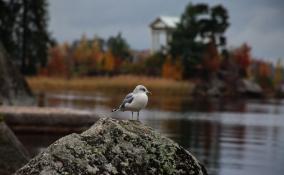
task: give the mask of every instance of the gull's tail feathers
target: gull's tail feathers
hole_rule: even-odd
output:
[[[120,111],[124,111],[124,107],[121,105],[117,108],[112,109],[112,112]]]

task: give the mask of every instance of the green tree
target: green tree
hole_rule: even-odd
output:
[[[107,41],[107,48],[108,48],[107,52],[110,52],[113,56],[114,65],[113,70],[114,70],[113,72],[117,73],[121,72],[121,67],[123,62],[125,61],[129,61],[131,57],[130,47],[129,46],[125,39],[122,37],[121,33],[118,33],[118,35],[114,37],[110,37]]]
[[[12,58],[18,58],[19,54],[20,45],[17,42],[17,35],[19,32],[19,20],[18,15],[21,5],[20,0],[12,0],[10,1],[0,0],[0,39],[8,53],[12,55]]]
[[[219,48],[224,49],[226,44],[226,39],[224,33],[229,25],[228,20],[228,16],[227,11],[224,7],[220,5],[214,6],[210,8],[207,4],[198,4],[194,5],[190,3],[186,8],[184,12],[181,17],[181,20],[174,31],[172,36],[172,40],[170,43],[170,52],[173,58],[181,58],[183,63],[184,69],[184,76],[187,77],[193,76],[196,71],[197,67],[201,65],[207,48],[209,43]]]
[[[129,59],[130,57],[130,48],[126,40],[122,37],[121,33],[118,33],[118,35],[114,37],[113,36],[108,39],[107,42],[107,46],[108,48],[114,56],[119,58],[123,60],[125,59]]]
[[[21,54],[22,62],[22,69],[23,73],[30,74],[36,74],[36,69],[38,65],[42,66],[42,67],[46,65],[48,53],[48,46],[51,40],[50,39],[49,34],[47,30],[47,23],[48,19],[47,12],[47,5],[48,5],[46,0],[22,0],[23,6],[23,11],[22,18],[23,16],[22,25],[22,31],[21,36],[22,42],[22,56]]]

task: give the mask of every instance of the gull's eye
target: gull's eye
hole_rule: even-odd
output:
[[[147,90],[144,88],[139,89],[145,92]]]

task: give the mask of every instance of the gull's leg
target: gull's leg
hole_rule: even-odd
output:
[[[139,122],[139,110],[137,113],[137,119]]]
[[[132,113],[132,121],[133,119],[133,111]]]

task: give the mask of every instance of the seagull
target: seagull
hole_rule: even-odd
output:
[[[137,112],[137,120],[139,120],[139,111],[144,108],[145,108],[148,102],[148,98],[147,94],[151,94],[151,92],[147,90],[147,89],[145,86],[141,85],[137,85],[133,91],[126,96],[121,104],[118,108],[112,110],[112,112],[119,111],[131,111],[132,113],[132,121],[133,119],[133,112]]]

